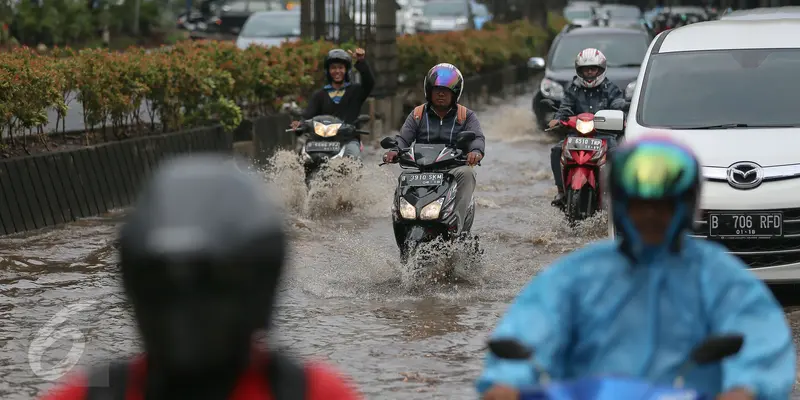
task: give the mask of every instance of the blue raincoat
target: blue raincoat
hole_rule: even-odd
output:
[[[535,349],[536,360],[556,380],[603,375],[631,376],[670,386],[692,349],[710,335],[737,333],[745,335],[744,345],[739,353],[718,364],[695,368],[685,375],[687,387],[709,394],[717,394],[736,387],[749,388],[761,399],[787,400],[796,376],[796,355],[789,328],[782,309],[765,285],[752,274],[742,262],[719,245],[708,241],[686,238],[679,253],[665,253],[649,265],[635,265],[620,251],[617,242],[606,241],[593,244],[564,257],[535,277],[522,291],[494,331],[492,338],[514,338]],[[538,378],[528,363],[503,360],[488,354],[484,370],[477,382],[477,390],[482,393],[495,384],[517,387],[534,384]]]

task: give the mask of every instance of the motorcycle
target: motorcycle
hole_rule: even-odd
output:
[[[601,120],[591,113],[582,113],[567,120],[545,131],[552,131],[557,129],[568,130],[567,137],[562,146],[561,165],[561,174],[565,192],[565,200],[562,209],[570,223],[574,223],[592,216],[604,206],[602,202],[605,197],[603,192],[604,188],[600,183],[601,171],[605,165],[609,139],[616,139],[616,135],[612,133],[604,133],[598,129],[595,122],[607,122],[605,117]],[[541,102],[550,101],[546,99]]]
[[[416,143],[405,149],[400,149],[396,140],[390,136],[381,141],[381,148],[398,151],[398,162],[401,168],[414,170],[400,174],[392,208],[392,220],[395,239],[401,254],[401,262],[405,265],[422,243],[430,242],[438,238],[448,241],[467,238],[473,224],[475,211],[474,197],[463,210],[457,207],[457,196],[470,194],[461,194],[454,176],[448,173],[450,169],[466,165],[466,158],[468,147],[476,137],[474,132],[463,131],[457,137],[455,146],[440,144],[424,144]],[[476,240],[474,250],[479,253]]]
[[[302,122],[298,129],[290,128],[285,132],[293,132],[299,136],[305,133],[309,133],[307,141],[301,149],[299,154],[304,165],[306,185],[310,184],[314,177],[329,160],[340,158],[344,156],[345,144],[354,139],[360,140],[360,135],[369,135],[369,132],[359,129],[359,127],[370,120],[369,115],[359,115],[355,125],[346,124],[338,118],[328,115],[321,115]]]
[[[533,358],[534,350],[513,339],[497,339],[489,341],[488,346],[491,353],[501,359],[530,362],[540,378],[536,385],[520,388],[519,400],[544,400],[548,399],[569,400],[607,400],[628,399],[651,400],[676,399],[687,400],[713,400],[714,396],[684,388],[684,375],[694,367],[717,363],[738,353],[743,345],[744,339],[742,335],[733,334],[709,337],[691,351],[689,359],[680,367],[681,374],[674,381],[672,386],[655,385],[640,379],[629,377],[590,377],[564,381],[551,382],[550,376]]]

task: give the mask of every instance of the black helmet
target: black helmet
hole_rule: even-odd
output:
[[[218,371],[245,362],[251,349],[253,333],[268,326],[284,266],[286,238],[278,208],[269,199],[265,185],[256,177],[240,171],[230,162],[230,158],[219,155],[195,155],[176,158],[164,164],[147,184],[133,212],[128,217],[120,233],[120,263],[124,289],[133,306],[148,356],[168,370],[182,373]]]
[[[464,86],[464,80],[462,74],[454,65],[447,63],[440,63],[431,68],[426,75],[424,82],[424,94],[427,101],[431,102],[432,89],[435,87],[444,87],[449,89],[454,93],[453,102],[456,103],[460,99]]]
[[[329,71],[330,65],[333,63],[340,63],[344,64],[346,69],[345,76],[345,81],[348,82],[350,81],[350,71],[352,67],[352,59],[348,52],[342,49],[334,49],[329,51],[324,61],[324,66],[327,83],[332,83],[332,78]]]

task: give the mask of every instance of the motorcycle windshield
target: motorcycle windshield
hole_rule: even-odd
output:
[[[577,399],[608,400],[631,399],[652,400],[670,398],[691,400],[700,398],[696,392],[691,390],[660,386],[654,386],[647,382],[630,378],[603,377],[601,378],[587,378],[565,382],[556,382],[539,389],[545,398],[553,400],[572,400]]]
[[[443,144],[415,144],[413,147],[413,153],[415,162],[419,167],[430,166],[436,163],[440,155],[447,146]]]

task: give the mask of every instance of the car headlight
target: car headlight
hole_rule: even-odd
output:
[[[544,96],[552,99],[561,100],[564,95],[564,89],[562,85],[557,82],[547,78],[543,78],[540,84],[540,90]]]
[[[315,134],[321,137],[332,137],[336,135],[338,131],[342,124],[341,123],[337,124],[326,125],[322,123],[314,121],[313,125]]]
[[[416,219],[416,208],[403,198],[400,198],[400,213],[402,218],[407,219]]]
[[[634,94],[636,87],[636,81],[635,81],[628,84],[625,90],[625,99],[627,100],[631,100]]]
[[[586,134],[591,133],[594,129],[594,121],[592,120],[588,121],[584,121],[579,119],[576,122],[576,130],[582,134]]]
[[[442,197],[423,207],[420,213],[420,219],[425,220],[434,220],[438,218],[445,198]]]

